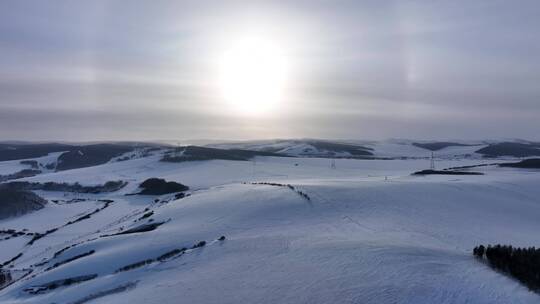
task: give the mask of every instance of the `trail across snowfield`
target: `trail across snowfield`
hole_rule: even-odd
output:
[[[0,303],[357,303],[540,303],[540,297],[513,280],[492,270],[472,257],[471,249],[478,244],[505,243],[517,246],[538,246],[540,242],[540,172],[483,166],[484,176],[440,176],[412,177],[410,173],[428,166],[427,160],[337,160],[335,169],[331,169],[329,159],[259,158],[254,162],[218,161],[162,163],[154,156],[145,158],[87,168],[40,175],[26,180],[79,182],[86,185],[121,179],[131,182],[126,188],[112,194],[78,195],[40,191],[39,195],[60,201],[38,211],[18,218],[0,221],[0,229],[42,233],[55,228],[59,228],[28,245],[33,236],[23,235],[0,241],[0,263],[23,254],[5,267],[21,278],[0,291]],[[191,187],[190,196],[176,200],[171,196],[124,196],[135,191],[139,182],[149,177],[158,177],[183,183]],[[478,160],[453,160],[437,163],[441,168],[482,163]],[[295,188],[267,185],[261,182],[289,184]],[[72,203],[61,203],[76,197],[82,201]],[[308,195],[309,199],[299,195],[298,191]]]

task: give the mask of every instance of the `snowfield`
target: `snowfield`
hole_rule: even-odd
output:
[[[6,239],[0,233],[0,264],[23,254],[3,267],[21,278],[0,291],[0,303],[362,303],[540,303],[540,296],[530,291],[511,278],[497,272],[472,257],[472,249],[475,245],[500,243],[518,246],[540,246],[540,172],[491,166],[477,168],[484,176],[410,176],[412,172],[429,167],[427,159],[381,160],[338,159],[334,170],[329,159],[258,157],[253,161],[230,161],[220,160],[171,163],[159,162],[160,154],[85,168],[43,174],[22,180],[41,182],[78,182],[84,185],[96,185],[112,180],[126,180],[129,186],[113,193],[83,194],[43,191],[35,192],[50,201],[44,209],[19,217],[0,221],[0,229],[42,233],[58,229],[32,242],[32,236],[26,235]],[[189,185],[188,196],[176,199],[174,194],[159,196],[124,195],[137,192],[138,184],[152,176]],[[494,162],[475,158],[453,158],[457,154],[465,154],[479,147],[449,147],[447,157],[437,161],[437,168],[461,166]],[[398,153],[395,145],[383,149],[389,155]],[[417,147],[408,146],[412,155]],[[282,185],[264,185],[263,181]],[[425,149],[419,156],[427,157]]]

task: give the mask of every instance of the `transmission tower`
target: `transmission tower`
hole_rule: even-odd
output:
[[[435,170],[435,167],[434,154],[435,153],[431,152],[431,156],[430,167],[431,170]]]
[[[335,159],[332,159],[331,162],[331,169],[336,169],[336,164]]]

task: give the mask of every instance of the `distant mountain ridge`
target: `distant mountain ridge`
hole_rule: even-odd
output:
[[[257,140],[251,141],[214,143],[203,146],[194,145],[181,147],[175,147],[168,144],[161,144],[138,142],[68,143],[0,142],[0,162],[19,161],[20,165],[18,170],[0,172],[1,180],[10,180],[28,177],[36,174],[96,166],[112,161],[121,161],[148,156],[159,153],[164,161],[201,161],[214,159],[231,160],[247,160],[257,156],[339,158],[371,159],[390,158],[427,158],[434,152],[436,158],[448,159],[455,158],[522,158],[540,156],[540,143],[522,140],[508,141],[426,141],[400,140],[372,141],[348,140],[292,139],[280,139],[278,140]]]
[[[213,147],[228,149],[241,149],[274,152],[299,157],[317,157],[350,158],[409,157],[428,157],[432,151],[439,157],[447,158],[452,157],[515,157],[519,158],[523,157],[540,156],[540,143],[522,140],[510,141],[423,141],[401,140],[375,141],[335,140],[324,140],[304,139],[302,140],[275,140],[217,144],[209,145]]]
[[[479,153],[489,157],[508,156],[521,157],[540,156],[540,143],[525,143],[507,142],[498,143],[492,144],[488,146],[477,151]]]
[[[54,167],[48,169],[54,169],[57,171],[93,166],[103,164],[109,161],[113,158],[141,147],[155,147],[155,144],[131,143],[108,143],[86,144],[75,145],[71,144],[49,143],[40,143],[36,144],[28,143],[0,143],[0,161],[23,160],[37,158],[45,156],[51,153],[61,152]]]

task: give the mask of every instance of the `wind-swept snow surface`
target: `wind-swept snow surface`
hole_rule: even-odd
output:
[[[0,263],[8,262],[3,268],[14,273],[11,284],[0,291],[0,303],[358,303],[540,303],[540,297],[513,280],[492,270],[472,257],[472,248],[478,244],[506,243],[518,246],[538,246],[540,242],[540,172],[536,171],[488,166],[479,168],[485,176],[410,176],[412,172],[425,168],[430,164],[425,160],[336,160],[333,170],[329,159],[256,157],[254,161],[228,161],[222,160],[176,163],[160,163],[158,155],[141,158],[86,168],[44,174],[23,180],[43,182],[79,182],[84,185],[101,184],[108,180],[126,180],[130,185],[114,193],[85,194],[39,191],[39,195],[52,201],[45,208],[24,216],[0,221],[0,230],[10,229],[31,233],[5,239],[8,235],[0,235]],[[135,192],[140,183],[151,176],[186,184],[192,189],[184,193],[159,196],[124,195]],[[478,164],[487,161],[473,160],[447,160],[436,163],[439,168]],[[33,242],[34,233],[46,234]]]

